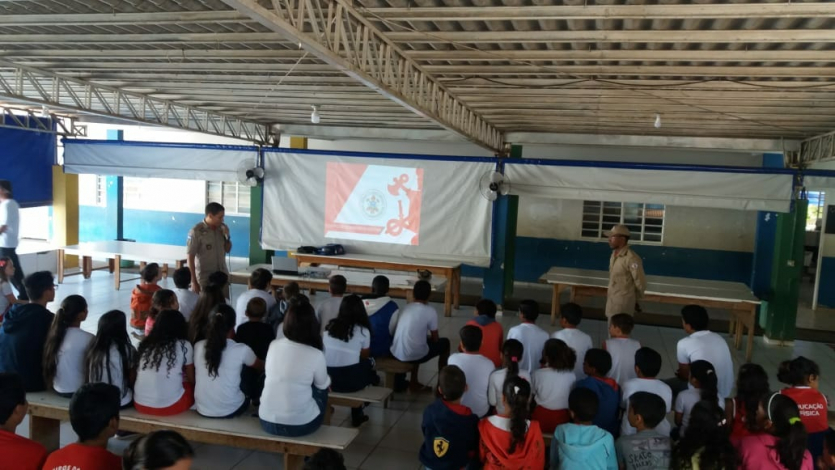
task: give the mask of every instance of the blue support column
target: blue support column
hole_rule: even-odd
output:
[[[769,212],[758,212],[751,282],[750,286],[754,294],[761,299],[769,297],[769,292],[771,284],[773,259],[775,251],[777,231],[777,214]],[[763,168],[784,168],[784,159],[782,154],[775,153],[763,154]]]
[[[484,273],[483,292],[482,296],[502,305],[505,299],[513,294],[515,259],[516,229],[518,217],[518,196],[500,196],[494,204],[493,211],[493,250],[491,265]],[[512,146],[510,158],[522,158],[522,146]]]
[[[108,233],[108,238],[120,240],[124,238],[124,186],[123,177],[119,176],[107,176],[105,181],[106,193],[107,215],[106,222],[108,226],[114,229]],[[115,140],[119,141],[124,140],[124,134],[123,130],[112,130],[107,130],[107,140]]]

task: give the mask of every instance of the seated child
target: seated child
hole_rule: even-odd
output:
[[[462,399],[462,404],[470,408],[477,417],[485,417],[489,411],[488,392],[488,387],[490,375],[495,369],[492,361],[479,353],[483,338],[482,331],[478,326],[466,325],[460,329],[460,346],[465,352],[451,355],[447,364],[458,366],[464,372],[468,387]]]
[[[678,469],[692,469],[733,470],[737,468],[738,461],[736,452],[729,439],[729,424],[725,418],[722,409],[715,404],[707,401],[703,401],[696,404],[692,409],[690,423],[685,433],[674,447],[671,460],[671,468]],[[762,467],[752,467],[758,470],[785,468],[771,465],[766,465]],[[761,449],[763,454],[774,454],[773,450]],[[812,470],[810,465],[807,470]]]
[[[577,303],[567,303],[561,307],[561,316],[559,321],[561,329],[552,334],[551,338],[559,339],[565,342],[570,348],[574,350],[576,357],[581,360],[577,360],[574,369],[577,379],[581,379],[586,378],[583,369],[582,358],[584,358],[587,350],[593,347],[592,341],[590,336],[577,328],[582,319],[582,309]]]
[[[121,458],[107,450],[108,439],[115,435],[119,426],[120,392],[118,388],[112,385],[101,383],[84,384],[72,397],[69,408],[70,422],[73,430],[78,435],[79,441],[51,453],[44,464],[44,470],[82,469],[87,470],[121,470]]]
[[[584,371],[587,377],[575,383],[575,388],[588,388],[595,392],[599,401],[598,412],[592,422],[597,426],[611,433],[613,437],[618,436],[620,431],[620,415],[621,393],[620,387],[613,379],[606,376],[612,364],[612,358],[607,351],[597,348],[587,350],[584,362]]]
[[[675,414],[675,424],[679,426],[678,435],[683,435],[689,423],[690,415],[693,406],[700,401],[707,401],[717,405],[721,408],[724,408],[725,402],[719,398],[717,376],[716,371],[708,361],[698,360],[691,363],[690,368],[690,382],[691,388],[679,393],[675,400],[674,408]]]
[[[87,374],[85,383],[96,382],[101,382],[116,386],[120,389],[122,407],[130,405],[133,400],[133,388],[136,376],[138,354],[131,342],[127,332],[127,322],[124,312],[117,310],[111,310],[100,317],[98,324],[97,333],[85,355],[86,370]]]
[[[253,298],[248,303],[246,308],[247,322],[237,327],[235,340],[250,347],[260,361],[265,361],[269,345],[275,338],[275,333],[272,326],[262,321],[267,312],[267,304],[263,299]],[[241,386],[245,394],[252,398],[254,404],[259,405],[260,397],[264,384],[264,371],[249,367],[245,367],[243,372]]]
[[[531,418],[539,422],[543,433],[551,434],[558,425],[569,422],[570,418],[568,407],[568,396],[576,381],[576,377],[574,373],[574,365],[576,361],[576,356],[574,350],[561,340],[552,338],[545,341],[542,358],[543,367],[533,372],[533,392],[536,405]]]
[[[247,321],[246,312],[246,308],[249,301],[254,298],[262,298],[267,304],[267,309],[273,307],[277,302],[271,292],[272,273],[266,269],[262,268],[258,268],[252,272],[248,281],[248,290],[244,292],[239,296],[235,305],[236,316],[236,327],[241,325]]]
[[[169,430],[153,431],[133,441],[125,452],[123,459],[123,468],[130,470],[140,469],[145,470],[186,470],[190,469],[195,454],[190,444],[177,432]]]
[[[660,434],[654,429],[665,417],[665,404],[662,398],[649,392],[636,392],[629,397],[628,422],[637,430],[636,434],[619,438],[616,442],[616,451],[620,468],[627,470],[665,470],[670,468],[671,448],[671,441],[669,437]]]
[[[480,438],[479,445],[479,458],[484,470],[517,469],[542,469],[545,465],[545,453],[543,437],[538,422],[529,418],[529,405],[532,397],[530,384],[520,377],[510,377],[504,382],[502,399],[504,408],[508,412],[483,418],[478,425]]]
[[[347,279],[341,275],[334,275],[329,278],[329,291],[330,297],[317,304],[316,309],[316,317],[319,321],[321,334],[324,334],[326,328],[330,321],[337,318],[342,299],[346,292],[347,288]]]
[[[471,325],[479,327],[482,331],[482,345],[478,352],[482,355],[493,361],[495,369],[502,367],[502,355],[501,348],[504,335],[502,324],[496,321],[497,307],[496,303],[488,299],[480,299],[476,305],[475,318],[467,322],[467,325]]]
[[[344,457],[337,451],[332,449],[324,448],[318,451],[307,459],[302,470],[347,470],[344,461]]]
[[[390,282],[387,277],[380,275],[373,278],[371,288],[371,294],[363,297],[365,307],[371,327],[371,342],[370,353],[371,357],[388,356],[392,341],[396,323],[395,318],[399,311],[397,303],[388,296]]]
[[[424,410],[421,428],[425,439],[419,451],[419,461],[427,468],[440,468],[458,469],[465,468],[475,460],[479,438],[478,431],[479,420],[468,407],[461,405],[461,399],[467,388],[464,372],[456,366],[450,365],[443,368],[439,374],[437,394],[438,398]]]
[[[19,300],[13,292],[11,283],[16,269],[13,260],[9,257],[0,257],[0,325],[5,314],[11,309],[13,305],[27,302],[24,300]]]
[[[828,420],[828,402],[825,396],[819,391],[820,369],[816,363],[802,356],[789,361],[784,361],[780,364],[777,377],[780,382],[790,385],[790,387],[784,388],[780,393],[791,398],[795,401],[800,411],[800,417],[807,431],[809,440],[808,448],[815,462],[817,462],[823,451],[823,439],[829,429]]]
[[[820,460],[819,468],[826,470],[835,469],[835,432],[831,428],[825,436],[822,456]]]
[[[196,305],[198,298],[198,294],[192,291],[190,287],[191,281],[191,270],[187,267],[183,267],[174,271],[173,280],[176,288],[175,292],[177,296],[180,312],[188,322],[192,311]]]
[[[4,460],[14,458],[14,468],[18,470],[40,470],[47,456],[47,451],[42,444],[15,434],[16,427],[26,418],[28,410],[28,404],[26,400],[26,393],[23,381],[19,375],[10,373],[0,373],[0,453]]]
[[[543,347],[549,336],[547,332],[534,324],[539,314],[539,308],[538,303],[533,300],[524,300],[520,302],[519,311],[519,316],[521,324],[509,329],[507,339],[515,339],[521,342],[523,346],[524,353],[520,363],[520,369],[525,370],[531,374],[539,368]]]
[[[740,367],[736,384],[736,396],[726,400],[725,410],[727,419],[731,426],[731,441],[736,448],[741,439],[758,431],[756,427],[756,419],[746,419],[747,416],[756,416],[761,397],[771,395],[768,375],[760,364],[746,363]]]
[[[777,392],[769,396],[762,397],[756,416],[757,427],[761,432],[746,437],[741,440],[738,450],[740,461],[739,470],[789,469],[812,470],[815,466],[807,446],[807,433],[797,405],[791,398]],[[691,428],[695,419],[695,408],[691,420]]]
[[[148,263],[140,274],[142,282],[133,289],[131,297],[131,314],[130,325],[134,332],[136,337],[140,338],[144,337],[145,325],[147,317],[152,305],[152,297],[155,292],[162,288],[157,284],[161,277],[158,263]]]
[[[179,307],[178,298],[173,291],[166,289],[160,289],[154,293],[152,297],[151,308],[146,319],[144,336],[148,336],[153,327],[158,313],[164,310],[174,310],[179,311]]]
[[[623,411],[621,430],[621,436],[636,434],[636,429],[629,424],[627,413],[629,397],[635,392],[642,391],[653,393],[659,396],[665,401],[666,407],[665,413],[670,413],[672,405],[672,391],[666,383],[656,378],[661,369],[662,359],[659,353],[649,347],[642,347],[635,353],[635,370],[638,378],[628,380],[623,386],[621,407]],[[655,428],[660,434],[669,436],[671,429],[670,423],[665,419]]]
[[[568,400],[572,422],[560,425],[555,430],[550,453],[551,469],[557,469],[570,470],[575,469],[618,470],[617,458],[612,435],[604,430],[594,425],[592,421],[598,410],[598,397],[593,391],[586,388],[577,388],[571,391]]]
[[[636,377],[634,366],[634,355],[641,346],[639,341],[629,338],[634,326],[634,319],[632,315],[626,314],[617,314],[610,317],[609,330],[610,338],[603,342],[603,349],[608,350],[612,358],[612,367],[607,376],[614,379],[621,386],[628,380]]]
[[[518,376],[531,383],[531,375],[525,370],[520,369],[519,365],[523,352],[523,348],[522,343],[514,339],[510,339],[505,341],[502,347],[503,368],[492,372],[489,379],[488,396],[488,402],[490,406],[494,408],[497,414],[504,414],[507,412],[503,405],[502,398],[503,388],[505,381],[509,378]]]
[[[210,319],[207,331],[207,338],[194,345],[194,354],[195,384],[194,395],[196,410],[200,415],[213,418],[230,418],[239,416],[249,409],[250,399],[243,393],[241,385],[243,367],[248,367],[263,370],[264,362],[258,359],[249,346],[234,341],[236,315],[232,306],[219,305]]]
[[[84,356],[94,336],[80,328],[81,323],[88,317],[87,301],[81,295],[70,295],[64,299],[53,320],[44,346],[43,365],[44,376],[47,384],[51,384],[53,390],[60,395],[69,398],[84,382],[86,371]]]

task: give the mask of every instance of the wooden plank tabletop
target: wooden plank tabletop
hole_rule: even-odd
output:
[[[290,282],[291,281],[321,284],[326,288],[328,283],[328,277],[339,274],[345,276],[349,286],[371,286],[373,278],[380,274],[364,271],[355,271],[348,269],[331,270],[327,277],[321,278],[307,276],[303,274],[293,275],[273,273],[273,279],[277,279]],[[390,289],[411,289],[418,278],[417,276],[401,274],[384,274],[390,280]],[[240,283],[245,283],[253,271],[258,268],[262,268],[271,271],[272,267],[270,264],[257,264],[249,266],[243,270],[237,270],[230,273],[230,281]],[[433,275],[429,281],[433,291],[439,291],[445,289],[447,279],[441,276]]]
[[[182,246],[146,243],[118,241],[97,241],[95,242],[86,242],[75,245],[66,246],[59,248],[64,250],[65,254],[103,258],[114,258],[117,254],[124,260],[171,263],[187,259],[186,247]]]
[[[425,268],[448,269],[459,269],[463,263],[459,261],[449,261],[399,257],[377,255],[357,254],[350,254],[335,256],[327,256],[311,254],[302,254],[296,253],[294,256],[301,262],[335,265],[340,265],[340,263],[371,263],[383,266],[387,265],[394,266],[411,266],[416,269]]]

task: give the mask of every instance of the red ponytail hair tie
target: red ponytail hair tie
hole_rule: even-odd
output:
[[[518,362],[518,357],[514,356],[512,356],[511,359],[511,361],[515,363]]]

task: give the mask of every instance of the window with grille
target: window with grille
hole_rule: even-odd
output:
[[[212,202],[219,202],[225,207],[225,214],[250,215],[250,187],[236,182],[207,182],[206,187],[206,193],[207,203]]]
[[[665,206],[661,204],[629,203],[597,201],[583,201],[582,238],[605,239],[604,232],[609,231],[613,225],[622,224],[627,226],[632,234],[631,241],[653,244],[661,244],[663,240]]]
[[[83,206],[89,206],[106,207],[107,203],[106,198],[106,177],[97,175],[80,174],[78,179],[79,183],[79,204]]]

